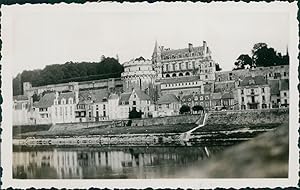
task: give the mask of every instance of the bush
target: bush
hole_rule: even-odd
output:
[[[182,106],[179,111],[180,111],[180,114],[189,113],[190,111],[190,107],[186,105],[182,105]]]

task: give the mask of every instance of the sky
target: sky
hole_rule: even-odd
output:
[[[68,61],[80,62],[85,61],[99,61],[102,55],[115,58],[117,54],[121,63],[140,56],[150,59],[154,48],[155,40],[158,44],[172,49],[185,48],[190,42],[195,46],[200,46],[205,39],[212,52],[212,58],[225,70],[231,70],[235,61],[240,54],[251,54],[251,49],[255,43],[264,42],[277,51],[285,54],[289,41],[289,7],[287,3],[275,4],[270,3],[263,6],[255,4],[239,3],[213,3],[209,4],[201,3],[155,3],[151,4],[143,3],[136,4],[103,3],[69,4],[62,3],[53,5],[42,4],[38,5],[18,5],[2,7],[2,21],[3,58],[2,62],[12,64],[13,68],[12,75],[15,76],[24,70],[41,69],[50,64],[62,64]]]

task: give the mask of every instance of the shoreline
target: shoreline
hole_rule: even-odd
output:
[[[144,123],[148,124],[152,122],[157,123],[167,120],[175,124],[163,125],[152,125],[140,126],[142,125],[116,127],[106,126],[87,128],[72,130],[52,130],[31,132],[22,134],[13,138],[13,145],[20,145],[36,146],[45,145],[70,145],[74,146],[83,145],[111,146],[124,145],[128,146],[139,145],[147,146],[168,145],[177,145],[190,146],[198,144],[217,143],[224,143],[226,140],[228,143],[246,141],[256,136],[261,133],[271,131],[276,128],[283,125],[289,127],[286,119],[288,116],[288,110],[281,110],[277,110],[235,111],[209,112],[206,121],[204,121],[204,115],[180,115],[180,118],[173,117],[155,119],[157,118],[135,120],[135,123]],[[246,123],[236,124],[233,117],[237,112],[241,118]],[[188,139],[183,139],[181,135],[201,125],[205,125],[190,133]],[[193,123],[183,123],[185,120]]]

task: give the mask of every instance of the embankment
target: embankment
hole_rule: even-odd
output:
[[[186,124],[188,123],[195,124],[199,119],[201,115],[199,114],[192,114],[194,115],[188,114],[190,115],[182,115],[163,117],[153,118],[137,119],[133,119],[132,122],[131,126],[146,126],[161,125],[159,126],[168,125]]]
[[[213,112],[209,112],[209,115],[207,120],[206,123],[207,126],[212,125],[225,125],[223,126],[230,125],[251,125],[272,124],[277,124],[288,123],[289,119],[289,110],[285,108],[286,109],[276,109],[254,110],[244,110],[246,111],[241,110],[223,111]]]
[[[194,143],[213,143],[227,141],[234,141],[238,140],[242,141],[250,139],[254,137],[263,132],[271,131],[276,128],[280,126],[288,127],[289,117],[289,113],[288,109],[269,109],[267,110],[245,110],[243,111],[239,110],[231,111],[209,112],[208,118],[204,127],[199,128],[193,132],[190,141]]]

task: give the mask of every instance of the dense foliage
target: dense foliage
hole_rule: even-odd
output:
[[[274,50],[275,49],[270,47],[265,43],[259,43],[255,44],[251,51],[252,55],[252,56],[247,55],[249,54],[242,54],[239,56],[234,64],[235,66],[233,70],[244,69],[258,67],[278,66],[279,65],[288,65],[289,63],[289,57],[288,52],[286,55],[282,55]]]
[[[190,107],[186,105],[182,105],[179,111],[181,113],[179,114],[189,113],[190,111]]]
[[[143,112],[139,111],[139,113],[136,109],[132,109],[129,113],[129,119],[140,118],[142,117]]]
[[[192,107],[192,110],[198,113],[200,111],[204,111],[204,108],[200,105],[196,105]]]
[[[58,64],[50,65],[46,66],[43,70],[24,71],[16,76],[13,80],[13,94],[18,95],[23,93],[23,82],[31,82],[33,86],[41,86],[45,85],[62,83],[71,82],[78,82],[83,81],[103,79],[120,77],[123,70],[123,66],[114,58],[106,58],[104,56],[100,62],[79,62],[81,63],[68,62],[64,64]]]

